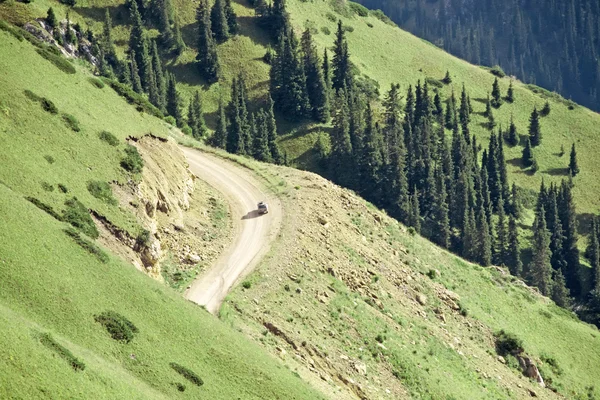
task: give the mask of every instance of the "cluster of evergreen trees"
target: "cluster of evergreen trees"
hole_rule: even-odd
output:
[[[267,106],[253,113],[249,112],[249,101],[247,97],[247,90],[243,74],[232,81],[231,100],[227,107],[220,100],[217,118],[217,128],[211,139],[210,143],[215,147],[226,149],[229,153],[251,156],[260,161],[281,164],[286,162],[285,157],[281,153],[276,142],[277,134],[277,129],[274,111],[274,105],[272,99],[268,98]]]
[[[474,63],[489,66],[500,64],[504,70],[522,80],[559,92],[565,97],[596,110],[600,110],[600,65],[598,54],[600,47],[600,34],[598,27],[600,20],[600,3],[593,0],[564,0],[521,1],[489,0],[482,1],[460,0],[359,0],[367,7],[381,9],[393,20],[403,28],[434,43],[455,55]]]

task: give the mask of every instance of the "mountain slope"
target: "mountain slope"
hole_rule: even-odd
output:
[[[600,334],[595,327],[582,323],[572,314],[560,308],[500,268],[484,268],[465,262],[418,236],[353,194],[313,174],[255,163],[252,167],[274,181],[283,180],[282,203],[286,211],[281,237],[265,260],[248,279],[249,284],[235,289],[222,308],[220,316],[280,357],[302,376],[327,385],[340,398],[492,399],[529,398],[531,390],[541,398],[564,398],[583,399],[598,394],[597,389],[589,389],[600,377],[596,364],[600,361]],[[512,333],[522,340],[525,351],[539,367],[548,388],[544,389],[524,376],[516,367],[514,357],[498,358],[494,334],[501,330]]]
[[[0,30],[0,221],[0,269],[2,276],[0,283],[0,353],[3,360],[3,372],[0,377],[0,398],[24,399],[45,397],[94,398],[277,398],[288,397],[312,399],[321,397],[256,346],[198,307],[184,300],[180,294],[137,270],[129,263],[108,252],[122,249],[114,244],[118,235],[125,243],[153,224],[177,212],[176,205],[188,193],[181,187],[181,199],[173,194],[181,178],[171,172],[173,162],[186,171],[185,159],[170,141],[156,139],[168,135],[169,131],[161,120],[137,111],[108,86],[100,87],[90,82],[91,74],[76,66],[75,74],[64,73],[39,55],[31,44]],[[121,167],[128,136],[146,158],[143,174],[131,174]],[[141,193],[150,192],[152,179],[172,179],[158,186],[166,193],[160,202],[147,193],[147,205],[135,196],[120,203],[113,201],[134,188]],[[208,238],[202,245],[210,248],[213,238],[218,244],[220,225],[200,231],[193,225],[194,215],[186,214],[185,224],[177,229],[194,229],[192,234]],[[117,312],[137,328],[124,328],[122,317],[105,316],[103,321],[114,321],[111,330],[130,342],[113,340],[98,318],[108,312]],[[190,210],[208,200],[212,193],[202,185],[197,185],[197,192],[192,195]],[[179,364],[203,379],[203,385],[199,387],[176,370]],[[25,93],[26,89],[53,102],[59,111],[56,115],[44,110],[48,103]],[[61,113],[72,114],[80,124],[76,133],[65,122]],[[92,186],[103,188],[99,193],[90,189],[90,182],[110,182],[109,189],[103,184]],[[155,215],[155,219],[137,218],[136,210]],[[100,140],[99,133],[105,130],[113,132],[112,139]],[[163,177],[150,162],[161,159]],[[69,206],[74,196],[81,202],[83,210]],[[89,221],[102,232],[97,242]],[[214,211],[208,208],[201,211],[209,221]],[[163,229],[160,234],[164,244],[170,237]],[[77,222],[78,231],[61,219]],[[162,159],[152,152],[168,154],[170,159]],[[116,232],[111,242],[107,227]],[[178,231],[171,240],[184,239]],[[88,210],[98,218],[90,221]],[[154,203],[163,211],[152,209]]]

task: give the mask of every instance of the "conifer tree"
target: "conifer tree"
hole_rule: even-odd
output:
[[[329,53],[327,49],[325,49],[324,52],[322,68],[323,75],[328,96],[328,100],[330,97],[330,95],[332,87],[332,83],[331,68],[329,58]]]
[[[351,72],[351,65],[348,45],[346,41],[342,22],[340,19],[338,23],[338,28],[334,45],[333,68],[333,80],[332,85],[334,90],[339,90],[344,88],[347,90],[351,90],[353,83]]]
[[[132,27],[129,41],[130,57],[134,58],[138,69],[138,72],[144,91],[148,92],[150,88],[151,78],[151,62],[148,50],[148,45],[144,29],[141,15],[138,10],[136,1],[131,1],[131,13]]]
[[[342,89],[337,93],[335,107],[336,109],[333,120],[333,129],[331,132],[332,165],[334,174],[339,182],[345,185],[349,185],[352,174],[350,167],[352,164],[352,148],[350,136],[349,115],[348,103],[346,91]]]
[[[537,146],[541,144],[542,136],[538,112],[535,107],[531,114],[530,118],[529,131],[528,129],[529,137],[531,142],[531,146]]]
[[[536,217],[533,225],[532,258],[529,268],[530,277],[532,284],[536,286],[544,296],[548,296],[551,294],[552,284],[551,269],[550,235],[546,227],[545,214],[543,204],[536,213]]]
[[[413,194],[410,197],[410,205],[409,212],[408,225],[414,229],[416,233],[420,233],[421,226],[420,219],[420,213],[419,196],[418,192],[415,187]]]
[[[158,87],[156,82],[155,75],[152,68],[152,64],[150,64],[148,74],[149,74],[148,93],[148,100],[149,100],[151,104],[159,104],[160,102],[160,95]]]
[[[181,111],[181,102],[179,93],[176,86],[177,82],[175,77],[173,74],[169,74],[167,89],[166,107],[167,113],[175,119],[179,127],[183,126],[183,117]]]
[[[515,218],[512,214],[509,216],[508,235],[508,243],[507,256],[506,263],[510,271],[513,276],[521,276],[522,272],[522,263],[520,258],[519,239],[517,223]]]
[[[442,82],[447,85],[451,83],[452,83],[452,79],[450,75],[449,70],[447,70],[447,71],[444,78],[443,78]]]
[[[544,117],[548,116],[550,114],[551,110],[550,104],[549,101],[546,101],[544,105],[544,106],[540,112],[540,115]]]
[[[103,32],[101,40],[101,48],[103,49],[106,60],[114,67],[118,61],[115,47],[114,42],[112,36],[112,22],[110,14],[107,7],[105,13],[105,17],[103,25]]]
[[[496,224],[495,230],[496,236],[494,254],[494,263],[497,265],[508,265],[509,257],[508,247],[509,237],[507,230],[506,223],[506,217],[504,209],[504,201],[502,197],[499,200],[498,214],[497,212],[498,218]]]
[[[510,199],[510,207],[511,215],[513,215],[518,220],[521,216],[521,202],[520,202],[518,190],[516,184],[513,182]]]
[[[550,248],[552,253],[551,260],[551,264],[554,270],[565,269],[567,265],[564,255],[564,251],[563,246],[565,238],[563,233],[562,224],[558,212],[556,193],[555,189],[551,188],[547,196],[545,203],[547,227],[551,234],[550,241]]]
[[[363,187],[361,191],[364,197],[371,201],[376,203],[380,201],[381,183],[383,179],[383,159],[382,155],[383,147],[383,138],[378,124],[376,124],[374,115],[370,103],[367,103],[367,108],[365,114],[365,129],[363,137],[363,146],[362,144],[363,153],[361,157],[361,169],[362,183]]]
[[[211,10],[211,29],[214,37],[217,41],[222,42],[226,41],[230,37],[229,26],[227,19],[225,9],[225,0],[215,0],[214,4]]]
[[[461,99],[459,113],[460,123],[463,128],[467,126],[471,122],[470,115],[471,111],[470,109],[468,97],[466,91],[465,85],[463,84],[461,96]]]
[[[285,0],[273,0],[272,4],[269,11],[269,27],[271,31],[273,39],[277,39],[281,36],[287,36],[289,32],[289,26],[290,24],[289,19],[289,15],[286,8]]]
[[[56,29],[58,25],[56,16],[54,11],[52,7],[50,7],[47,12],[47,16],[45,20],[47,26],[53,30],[55,30]]]
[[[477,260],[477,228],[474,211],[474,207],[466,207],[464,217],[464,224],[461,230],[462,248],[462,256],[467,259],[472,261]]]
[[[439,166],[435,174],[436,178],[437,194],[434,209],[434,216],[436,225],[435,225],[433,233],[433,238],[435,242],[442,247],[446,248],[450,248],[450,240],[451,232],[449,218],[449,212],[445,179],[442,169]]]
[[[232,4],[231,0],[225,0],[225,13],[227,21],[230,36],[233,36],[237,34],[239,30],[239,28],[237,20],[237,16],[232,6]]]
[[[229,124],[227,144],[227,151],[234,154],[239,154],[244,155],[252,152],[251,136],[247,108],[247,100],[244,79],[242,75],[239,75],[238,78],[234,78],[232,85],[232,96],[231,101],[228,107],[228,118]]]
[[[569,172],[572,177],[574,177],[580,172],[577,160],[577,157],[575,145],[573,142],[570,155]]]
[[[499,85],[498,78],[496,77],[493,84],[492,89],[491,96],[492,94],[492,105],[497,108],[502,104],[501,93]]]
[[[522,163],[525,167],[529,167],[533,165],[535,161],[535,159],[531,145],[531,141],[529,137],[528,137],[526,141],[526,144],[523,150],[522,155]]]
[[[276,140],[278,135],[276,121],[274,113],[274,103],[271,97],[269,96],[266,110],[265,115],[265,122],[267,131],[268,139],[268,143],[270,151],[271,157],[274,163],[281,165],[282,164],[286,164],[283,156],[279,148]]]
[[[214,40],[211,28],[210,13],[209,11],[208,0],[200,0],[196,15],[198,26],[198,40],[197,44],[198,50],[198,55],[196,59],[198,63],[198,67],[201,74],[209,83],[217,82],[220,71],[220,67],[217,53],[216,44]]]
[[[302,49],[304,57],[304,69],[306,77],[306,87],[312,113],[312,117],[316,120],[324,123],[329,120],[329,111],[328,92],[318,56],[316,47],[313,42],[312,36],[308,28],[303,34],[302,39]]]
[[[153,41],[152,52],[152,68],[154,75],[154,80],[156,87],[158,95],[158,99],[156,103],[153,103],[161,112],[166,113],[166,91],[167,91],[165,78],[163,69],[159,53],[157,47],[156,42]]]
[[[157,27],[160,33],[160,40],[162,44],[166,47],[170,47],[173,43],[174,36],[172,26],[173,14],[173,10],[171,6],[170,0],[155,0],[153,5],[154,7],[154,13],[156,13]]]
[[[201,139],[206,135],[207,131],[203,114],[202,107],[202,103],[199,91],[196,91],[194,96],[190,103],[188,110],[188,124],[192,130],[192,136],[197,139]]]
[[[113,73],[112,69],[106,60],[104,52],[101,48],[99,51],[97,68],[99,75],[106,77],[111,78],[113,77]]]
[[[137,93],[143,93],[143,90],[140,77],[139,75],[138,68],[136,61],[135,53],[133,50],[130,55],[130,62],[129,66],[130,80],[131,81],[133,90]]]
[[[260,161],[267,162],[271,162],[272,160],[271,153],[269,148],[268,131],[266,119],[266,115],[264,110],[260,110],[254,123],[255,126],[254,131],[253,145],[253,149],[252,153],[254,158]]]
[[[487,217],[483,205],[480,205],[477,216],[476,224],[477,226],[477,243],[478,247],[477,252],[477,261],[483,266],[487,266],[491,265],[492,255],[492,243],[490,235],[490,230]]]
[[[220,96],[217,116],[217,120],[216,129],[212,137],[211,141],[211,145],[218,148],[225,149],[227,142],[227,135],[228,129],[227,124],[227,120],[224,102]]]
[[[588,247],[587,252],[591,267],[592,271],[592,290],[600,290],[600,253],[599,236],[600,228],[597,217],[592,217],[591,228]]]
[[[561,270],[554,270],[554,278],[553,280],[551,297],[554,302],[560,307],[567,308],[570,306],[571,302],[569,290],[566,286],[565,278]]]
[[[173,41],[175,48],[175,53],[176,55],[180,55],[186,48],[186,46],[182,36],[180,24],[179,19],[176,15],[174,19],[173,37]]]
[[[509,87],[507,91],[506,101],[510,103],[513,103],[515,100],[513,84],[513,83],[512,79],[509,84]]]
[[[563,245],[564,256],[567,264],[567,269],[563,271],[567,282],[567,286],[570,290],[572,295],[578,297],[581,293],[581,285],[579,273],[580,263],[580,257],[578,245],[577,218],[573,196],[571,190],[573,184],[569,181],[563,181],[559,193],[557,200],[559,214],[565,238]]]
[[[514,120],[512,113],[508,132],[507,141],[509,145],[514,147],[515,146],[519,143],[519,137],[517,129]]]

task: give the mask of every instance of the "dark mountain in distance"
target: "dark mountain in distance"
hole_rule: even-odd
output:
[[[369,8],[380,9],[404,29],[434,43],[449,52],[472,63],[491,66],[500,65],[506,73],[528,83],[533,83],[558,93],[596,111],[600,111],[600,64],[598,57],[600,46],[600,2],[592,0],[448,0],[357,0]]]

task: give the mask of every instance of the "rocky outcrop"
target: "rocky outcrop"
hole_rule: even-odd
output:
[[[546,387],[544,381],[537,367],[529,357],[525,356],[517,356],[520,366],[525,376],[534,380],[542,387]]]

